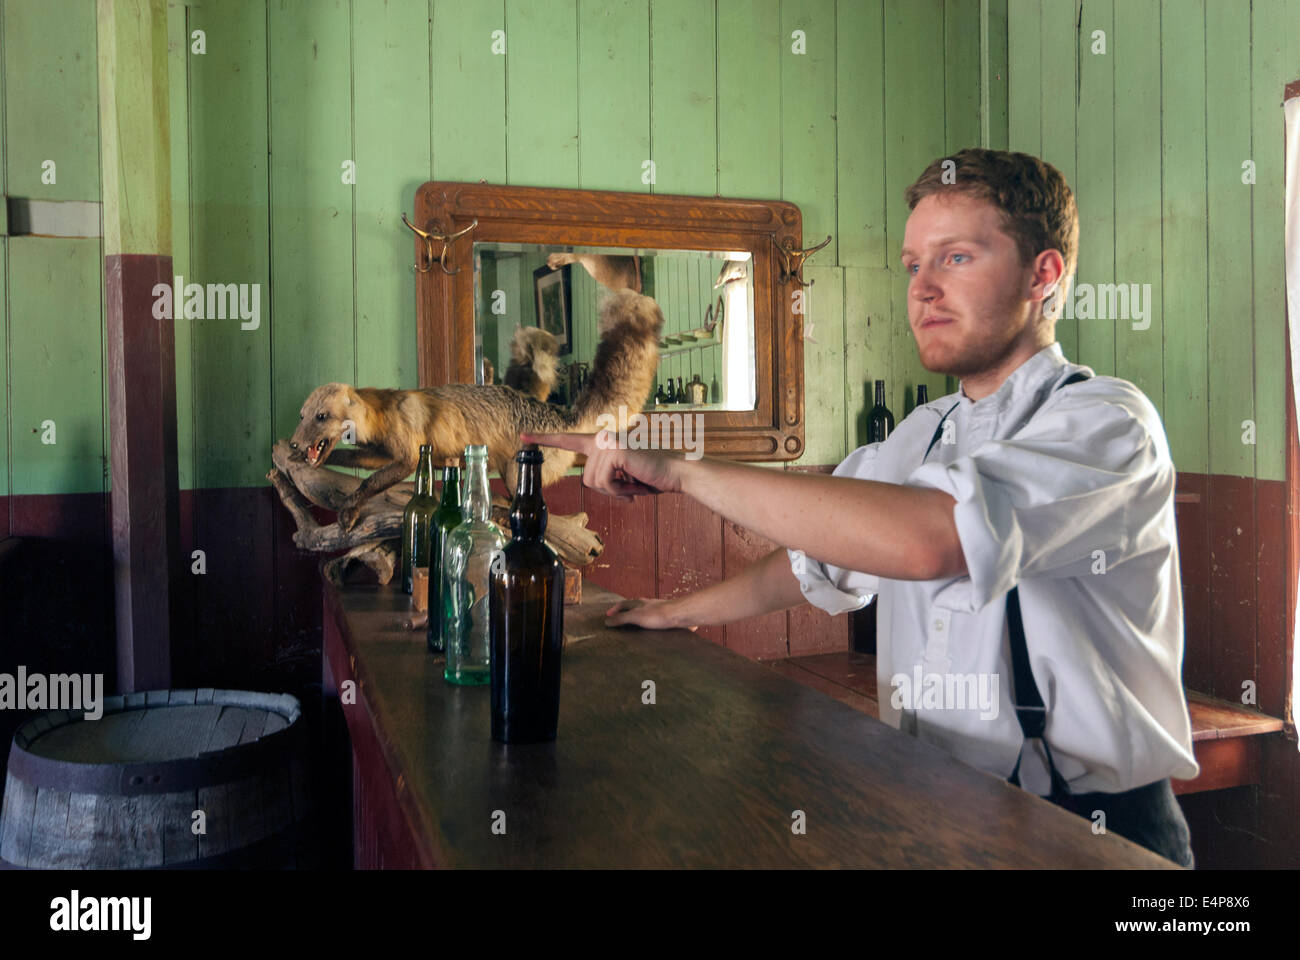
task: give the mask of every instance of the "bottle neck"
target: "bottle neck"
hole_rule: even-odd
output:
[[[883,381],[876,381],[875,386],[875,402],[877,406],[885,406],[885,386]]]
[[[422,455],[417,469],[415,485],[415,492],[417,496],[432,496],[434,489],[434,470],[432,449]]]
[[[541,463],[526,462],[519,465],[517,486],[509,517],[513,539],[518,540],[537,540],[544,536],[548,519],[548,512],[542,495],[541,472]]]
[[[460,472],[458,466],[448,466],[444,468],[443,488],[440,506],[445,507],[461,507]]]
[[[467,459],[464,510],[466,520],[490,521],[491,506],[490,493],[487,476],[487,466],[486,459]]]

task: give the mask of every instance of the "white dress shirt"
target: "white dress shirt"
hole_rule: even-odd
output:
[[[954,516],[969,575],[926,581],[896,580],[844,569],[787,551],[807,600],[832,615],[859,608],[878,593],[877,676],[881,720],[945,748],[965,762],[1007,779],[1021,756],[1020,783],[1041,796],[1051,792],[1047,764],[1039,740],[1025,741],[1014,708],[1005,594],[1016,585],[1033,676],[1048,713],[1045,733],[1057,769],[1074,793],[1126,791],[1169,776],[1185,779],[1198,775],[1182,682],[1183,616],[1174,507],[1175,471],[1158,411],[1138,388],[1123,379],[1097,375],[1052,392],[1068,376],[1089,368],[1067,362],[1054,342],[1018,367],[993,394],[974,402],[961,391],[914,409],[885,441],[857,448],[833,474],[944,490],[956,500]],[[947,700],[904,699],[903,691],[928,677],[980,677],[995,711],[950,695]],[[921,463],[935,430],[946,412],[944,435]]]

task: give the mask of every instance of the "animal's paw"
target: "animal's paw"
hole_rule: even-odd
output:
[[[548,256],[547,260],[547,264],[552,270],[556,270],[564,266],[576,262],[576,256],[571,253],[565,253],[557,252]]]
[[[345,532],[350,531],[356,524],[360,516],[360,505],[356,504],[347,504],[337,512],[337,521],[341,529]]]

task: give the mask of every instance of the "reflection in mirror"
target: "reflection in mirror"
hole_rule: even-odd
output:
[[[754,410],[756,389],[752,258],[750,252],[728,252],[556,246],[510,243],[474,243],[476,382],[506,383],[527,391],[528,383],[515,381],[519,371],[510,371],[512,338],[518,328],[539,328],[553,335],[558,345],[559,375],[548,400],[562,406],[571,405],[584,385],[596,350],[600,303],[607,290],[631,288],[657,300],[665,320],[655,394],[647,400],[647,409]]]

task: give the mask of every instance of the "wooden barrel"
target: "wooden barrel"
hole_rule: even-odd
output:
[[[10,751],[0,819],[0,868],[211,868],[308,866],[310,816],[299,702],[293,696],[209,689],[152,691],[104,698],[102,717],[88,721],[82,711],[50,711],[26,723],[15,733]]]

